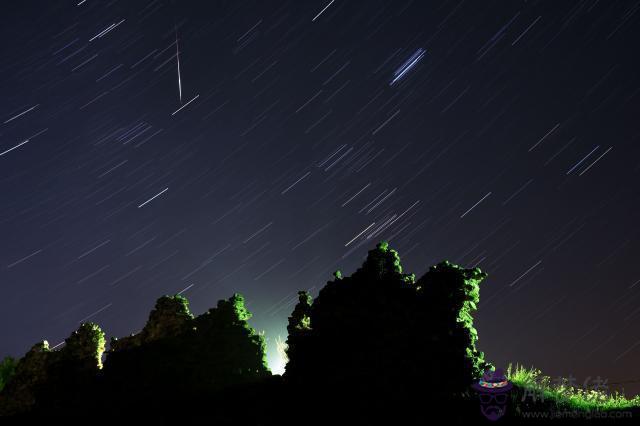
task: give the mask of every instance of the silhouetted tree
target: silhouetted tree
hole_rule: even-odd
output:
[[[445,261],[430,268],[428,272],[416,282],[421,303],[426,313],[424,330],[431,347],[430,358],[439,365],[440,374],[438,378],[445,381],[446,385],[443,389],[448,392],[464,392],[475,378],[479,378],[489,365],[484,359],[484,354],[476,349],[478,336],[473,324],[472,314],[476,311],[479,300],[479,283],[488,276],[478,268],[465,269]]]
[[[244,298],[236,293],[230,299],[219,301],[216,307],[194,318],[189,311],[186,298],[179,296],[164,296],[158,300],[144,328],[139,334],[113,341],[105,363],[104,381],[105,387],[119,394],[118,404],[126,406],[130,398],[134,396],[150,404],[161,405],[167,401],[202,397],[230,386],[253,382],[270,374],[267,368],[264,337],[260,335],[248,324],[251,314],[244,305]]]
[[[27,411],[35,405],[38,388],[47,380],[47,373],[48,357],[50,353],[49,345],[47,341],[43,341],[34,345],[18,362],[16,366],[15,373],[0,394],[0,416],[12,415]]]
[[[80,398],[84,398],[82,393],[85,389],[95,378],[102,366],[101,359],[105,346],[104,334],[98,325],[91,323],[84,323],[65,340],[65,345],[59,350],[51,352],[47,341],[43,341],[34,345],[26,355],[18,361],[14,374],[3,391],[0,395],[0,415],[13,414],[27,411],[33,408],[37,400],[40,409],[44,410],[54,407],[69,405]]]
[[[350,276],[336,276],[322,289],[311,306],[302,296],[289,321],[289,360],[284,378],[293,383],[318,383],[322,388],[350,394],[356,393],[374,398],[396,398],[415,397],[415,387],[421,388],[421,395],[439,396],[464,393],[485,364],[481,353],[476,350],[477,335],[473,327],[472,313],[478,301],[478,284],[486,276],[477,269],[464,269],[446,262],[434,267],[417,282],[414,275],[403,273],[399,254],[382,241],[368,255],[362,266]],[[306,316],[304,329],[298,326]]]
[[[266,359],[266,346],[264,337],[256,332],[248,323],[252,315],[245,307],[243,295],[235,294],[229,299],[219,301],[216,308],[212,309],[196,318],[195,322],[200,338],[196,340],[197,346],[204,356],[202,357],[203,367],[214,369],[221,374],[230,375],[230,380],[237,382],[251,381],[269,374]]]
[[[61,350],[55,353],[60,355],[57,361],[68,360],[78,365],[80,361],[87,365],[81,366],[94,373],[98,370],[102,368],[102,355],[105,349],[105,335],[98,325],[93,323],[84,323],[80,325],[79,329],[75,331],[65,340],[65,344]]]
[[[184,296],[178,295],[172,296],[162,296],[157,300],[154,308],[150,313],[149,318],[144,328],[140,333],[120,339],[112,338],[110,347],[114,351],[121,350],[139,346],[145,343],[149,343],[164,338],[177,336],[186,332],[192,325],[193,315],[190,313],[188,300]]]

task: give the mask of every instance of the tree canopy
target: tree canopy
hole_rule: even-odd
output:
[[[289,320],[288,363],[285,377],[300,383],[312,381],[325,383],[329,386],[355,386],[367,392],[386,393],[411,393],[415,386],[424,387],[426,383],[439,383],[432,392],[445,393],[465,392],[487,365],[481,352],[476,349],[477,334],[473,326],[473,313],[479,300],[479,283],[487,276],[478,269],[465,269],[445,261],[433,267],[416,282],[415,275],[404,273],[398,253],[382,241],[368,255],[362,266],[350,276],[338,275],[323,288],[313,302],[306,293],[301,292],[299,301]]]

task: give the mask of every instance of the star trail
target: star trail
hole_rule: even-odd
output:
[[[163,294],[185,294],[197,315],[237,291],[245,295],[255,329],[265,332],[270,362],[277,362],[278,346],[286,337],[286,321],[302,289],[315,296],[336,269],[351,273],[380,239],[399,251],[405,271],[420,275],[442,259],[487,272],[476,317],[480,349],[499,366],[510,362],[536,366],[551,376],[608,377],[611,382],[638,377],[640,290],[637,260],[640,249],[640,142],[639,3],[589,0],[568,2],[360,1],[82,1],[12,2],[2,5],[0,84],[0,286],[0,355],[20,356],[36,341],[47,338],[54,346],[85,320],[97,321],[109,336],[124,336],[141,329],[155,300]],[[637,385],[626,384],[627,393],[639,393]]]

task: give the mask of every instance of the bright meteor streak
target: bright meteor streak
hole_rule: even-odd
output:
[[[181,104],[182,102],[182,94],[181,79],[180,70],[179,51],[177,29],[176,30],[176,54],[177,64],[178,78],[179,98]]]

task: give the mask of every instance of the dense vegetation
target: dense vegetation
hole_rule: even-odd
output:
[[[195,318],[189,311],[187,299],[181,296],[162,296],[157,302],[141,333],[120,339],[113,338],[103,367],[102,358],[105,347],[104,334],[96,324],[85,323],[67,339],[61,350],[51,351],[46,341],[38,343],[18,362],[14,373],[0,396],[0,414],[37,413],[67,413],[71,408],[85,413],[102,407],[114,412],[162,406],[180,399],[199,398],[213,394],[229,387],[253,382],[270,375],[266,363],[264,338],[247,324],[251,314],[246,310],[242,296],[236,294],[228,300],[220,300],[216,307]]]
[[[349,277],[342,277],[340,273],[322,289],[314,302],[307,293],[300,293],[300,300],[289,320],[289,362],[284,377],[296,383],[311,382],[322,386],[364,392],[372,396],[387,395],[392,388],[393,398],[406,398],[411,396],[416,388],[424,388],[425,383],[440,383],[431,393],[445,397],[463,394],[488,365],[484,360],[483,354],[476,349],[477,334],[473,326],[472,314],[479,300],[479,284],[486,275],[478,269],[464,269],[446,262],[434,266],[421,278],[416,280],[414,275],[403,273],[398,253],[381,242],[368,256],[362,267]]]
[[[399,423],[403,418],[445,416],[452,422],[485,421],[479,409],[477,396],[470,387],[490,365],[476,346],[478,336],[472,322],[479,300],[479,285],[487,275],[477,268],[465,269],[445,261],[432,267],[421,278],[403,272],[398,253],[383,242],[370,251],[363,265],[349,277],[338,271],[314,299],[304,291],[289,318],[286,348],[289,361],[284,376],[272,376],[265,362],[265,340],[247,323],[251,317],[240,294],[218,302],[216,307],[195,318],[190,312],[187,299],[178,295],[159,298],[142,332],[120,339],[112,338],[103,365],[104,334],[96,324],[84,324],[67,339],[61,350],[50,350],[46,341],[36,344],[19,362],[7,357],[0,365],[0,415],[62,414],[102,412],[116,414],[133,411],[153,416],[204,414],[211,422],[252,424],[279,423],[304,424],[311,411],[314,421],[372,423],[391,413]],[[526,413],[565,409],[638,413],[640,398],[634,400],[549,385],[538,371],[519,367],[507,373],[514,386],[507,404],[506,418],[524,418]],[[524,400],[529,389],[541,387],[545,400]],[[277,416],[269,415],[279,409],[285,410]]]

